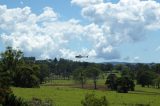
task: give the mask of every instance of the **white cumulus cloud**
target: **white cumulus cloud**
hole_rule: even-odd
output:
[[[48,58],[61,57],[65,58],[74,59],[76,55],[82,54],[83,55],[88,55],[91,57],[101,57],[103,56],[99,55],[99,50],[102,51],[101,46],[109,47],[108,46],[107,40],[106,38],[103,34],[103,30],[97,25],[93,23],[86,25],[80,25],[79,20],[73,19],[71,19],[67,21],[60,21],[57,14],[52,8],[48,7],[44,8],[44,12],[38,15],[32,12],[30,8],[31,7],[17,8],[9,9],[5,6],[0,6],[0,13],[2,13],[0,16],[0,42],[7,46],[11,46],[15,48],[18,48],[24,51],[25,55],[30,56],[35,56],[38,58]],[[78,45],[78,43],[84,43],[84,45],[79,45],[78,47],[74,47],[75,48],[79,48],[79,50],[73,50],[73,45]],[[107,53],[111,54],[112,50],[108,51],[104,52]],[[87,48],[85,43],[89,43],[89,47]]]
[[[94,4],[83,7],[82,8],[82,15],[83,17],[88,19],[92,22],[94,22],[99,25],[104,27],[108,28],[110,32],[108,33],[105,34],[108,35],[109,35],[115,38],[116,42],[133,41],[135,42],[136,41],[142,40],[145,34],[146,30],[152,30],[159,29],[160,27],[160,4],[157,2],[153,0],[144,0],[146,1],[138,0],[121,0],[116,4],[114,4],[110,2],[104,3],[106,2]]]
[[[4,45],[8,45],[18,48],[22,49],[27,56],[35,56],[38,58],[48,58],[61,57],[65,58],[74,59],[76,55],[82,54],[83,55],[88,55],[91,57],[106,59],[115,59],[120,58],[120,53],[117,48],[121,43],[130,42],[130,41],[135,42],[142,40],[145,36],[145,32],[154,30],[160,28],[160,4],[153,0],[147,0],[143,1],[139,0],[120,0],[118,3],[114,4],[110,2],[105,2],[102,0],[72,0],[71,3],[77,5],[79,5],[82,9],[81,13],[83,17],[87,19],[90,23],[87,25],[81,24],[79,20],[74,19],[70,19],[66,21],[61,21],[58,13],[54,11],[52,7],[44,7],[42,14],[37,14],[33,13],[30,7],[18,8],[13,8],[9,9],[4,5],[0,5],[0,40]]]
[[[102,1],[101,2],[89,3],[91,5],[86,5],[82,6],[83,3],[78,0],[72,0],[71,4],[72,3],[78,5],[82,8],[81,13],[83,17],[87,19],[91,22],[96,24],[99,28],[103,30],[102,32],[105,39],[105,40],[101,41],[106,43],[99,44],[99,46],[98,51],[101,47],[101,49],[99,53],[97,53],[102,55],[105,51],[112,51],[114,55],[117,58],[119,54],[116,48],[118,45],[127,42],[137,42],[145,39],[146,32],[150,31],[159,30],[160,28],[160,3],[159,3],[154,0],[121,0],[117,3],[106,2]],[[111,46],[105,46],[109,44]]]
[[[98,4],[103,2],[103,0],[72,0],[71,3],[74,4],[78,5],[82,7],[85,7],[91,5]]]

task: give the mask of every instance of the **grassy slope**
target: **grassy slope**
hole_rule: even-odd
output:
[[[160,90],[152,88],[141,88],[140,86],[136,86],[136,90],[135,92],[131,92],[127,94],[119,93],[117,93],[113,91],[98,91],[75,88],[72,88],[60,86],[52,87],[54,86],[41,86],[41,88],[12,88],[14,93],[18,96],[19,96],[27,100],[31,99],[33,97],[37,97],[42,99],[49,98],[53,99],[56,102],[57,106],[81,106],[81,101],[86,93],[91,93],[93,92],[97,94],[95,95],[101,96],[106,95],[110,104],[110,106],[124,106],[124,104],[132,104],[141,103],[146,104],[150,103],[151,105],[152,106],[160,106]],[[65,83],[67,83],[66,81]]]

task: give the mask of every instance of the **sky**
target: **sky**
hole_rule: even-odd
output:
[[[34,56],[38,59],[45,59],[62,58],[80,61],[99,62],[111,62],[109,61],[127,62],[160,63],[160,0],[0,0],[0,52],[3,52],[7,46],[11,46],[16,49],[19,49],[23,51],[25,56]],[[75,58],[76,55],[88,56],[88,58],[80,59]]]

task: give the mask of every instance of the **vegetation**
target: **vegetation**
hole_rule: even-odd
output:
[[[53,97],[52,101],[54,100],[59,102],[61,98],[63,98],[64,102],[68,99],[75,100],[77,103],[74,102],[74,106],[80,105],[78,103],[83,99],[83,100],[82,105],[87,106],[92,106],[97,105],[104,106],[109,105],[105,97],[99,98],[92,94],[88,94],[83,98],[84,92],[91,92],[86,89],[95,89],[94,91],[98,92],[98,95],[102,93],[102,92],[96,90],[106,90],[106,86],[107,84],[107,89],[106,93],[110,92],[109,93],[109,97],[107,96],[108,101],[114,106],[115,100],[113,103],[114,98],[108,98],[113,94],[118,95],[124,97],[123,93],[127,93],[131,98],[134,94],[137,98],[142,94],[146,95],[146,92],[150,94],[146,98],[152,97],[151,94],[156,95],[159,99],[159,91],[157,91],[160,87],[160,64],[141,64],[143,63],[131,64],[127,63],[123,64],[99,63],[78,62],[64,59],[60,58],[60,59],[54,58],[56,59],[37,60],[33,57],[23,57],[23,52],[14,49],[10,47],[7,47],[5,52],[1,53],[0,57],[0,105],[7,106],[13,105],[21,106],[32,105],[34,106],[37,102],[40,106],[45,104],[54,105],[49,99],[43,102],[44,98],[36,99],[31,100],[31,98],[39,96],[36,92],[41,92],[46,94],[40,95],[41,96],[49,94],[50,96],[45,98],[51,98]],[[141,101],[136,99],[135,101],[130,103],[126,102],[125,103],[121,102],[116,104],[121,105],[136,105],[134,106],[143,105],[148,105],[152,104],[156,106],[159,103],[151,103],[155,101],[154,100],[149,103],[144,104],[143,100]],[[63,91],[63,96],[66,97],[65,94],[71,90],[76,90],[69,94],[67,98],[60,97],[56,96],[59,95],[61,90]],[[16,89],[25,90],[20,96],[16,91]],[[80,83],[82,90],[78,88],[74,89],[70,87],[77,87]],[[25,95],[26,92],[28,93],[31,92],[34,94],[28,97],[27,94]],[[77,101],[75,96],[77,92],[80,96]],[[49,88],[54,89],[57,93],[54,95],[50,95],[54,91]],[[10,86],[19,87],[23,88],[13,88],[13,94]],[[30,104],[22,99],[23,98],[28,101],[29,98]],[[31,91],[25,91],[31,89],[35,92],[34,93]],[[72,106],[71,102],[66,105]],[[78,84],[73,83],[74,79]],[[43,92],[43,89],[47,89],[47,91]],[[134,82],[138,82],[136,86]],[[59,82],[64,83],[59,85]],[[122,94],[119,94],[114,91],[116,91]],[[126,101],[129,98],[125,97]],[[139,87],[140,84],[143,87]],[[76,91],[80,91],[80,95],[78,92]],[[138,90],[136,89],[138,85]],[[140,94],[139,96],[136,94]],[[70,83],[66,82],[69,81]]]
[[[32,67],[23,66],[19,67],[19,70],[17,70],[15,79],[13,80],[17,83],[13,84],[18,87],[25,87],[28,88],[26,87],[30,88],[35,87],[39,87],[39,78],[37,76],[39,75],[38,68],[39,67],[34,66]]]
[[[159,89],[160,87],[160,76],[159,76],[153,80],[153,86],[156,86],[154,87]]]
[[[86,83],[87,78],[86,74],[86,70],[82,68],[79,68],[75,70],[73,74],[73,79],[81,83],[81,87],[84,88],[84,84]]]
[[[27,102],[25,102],[22,98],[18,97],[17,98],[14,94],[10,94],[6,96],[5,99],[5,101],[1,104],[4,106],[28,106]]]
[[[28,87],[39,86],[38,81],[36,77],[38,69],[36,67],[32,67],[32,72],[31,69],[22,61],[23,53],[21,51],[12,49],[11,47],[7,47],[5,52],[3,53],[1,53],[0,70],[0,104],[2,104],[4,106],[14,106],[15,103],[15,106],[21,106],[22,103],[23,105],[23,101],[20,99],[18,98],[17,100],[16,96],[13,95],[11,90],[10,88],[11,84],[17,86],[24,87]],[[24,66],[26,67],[23,67]]]
[[[10,87],[11,81],[12,76],[13,78],[13,71],[15,71],[16,67],[18,63],[18,62],[21,52],[17,52],[12,50],[12,48],[8,47],[6,51],[3,53],[1,53],[0,69],[0,104],[1,104],[5,103],[6,99],[7,96],[12,93]]]
[[[108,106],[108,102],[105,96],[103,96],[100,98],[95,97],[95,94],[86,94],[85,97],[85,99],[81,101],[81,104],[84,106]]]
[[[53,100],[49,99],[45,99],[44,101],[40,99],[36,98],[32,98],[32,100],[27,103],[29,106],[55,106],[55,103],[54,105]]]
[[[127,93],[129,91],[134,91],[134,89],[135,85],[133,80],[128,76],[117,77],[115,74],[112,74],[108,75],[107,79],[105,84],[106,84],[109,89],[114,90],[115,90],[120,93]]]
[[[49,99],[53,100],[56,105],[57,106],[82,106],[81,103],[81,101],[85,99],[85,97],[86,93],[90,94],[94,93],[97,98],[100,98],[105,95],[109,103],[109,106],[136,106],[136,104],[141,104],[145,105],[150,104],[150,106],[159,106],[160,102],[160,91],[159,89],[144,87],[146,88],[136,85],[135,90],[136,91],[130,91],[127,93],[118,93],[114,91],[95,90],[91,90],[72,87],[66,86],[63,84],[63,86],[42,86],[39,88],[12,88],[13,92],[13,93],[19,97],[21,97],[28,101],[32,100],[33,97],[37,97],[41,99],[41,100],[45,100],[47,98],[51,98]],[[71,82],[68,79],[65,83],[66,85],[71,84]],[[58,79],[57,84],[59,81],[61,85],[61,83]],[[73,82],[72,82],[73,85],[75,83]],[[100,84],[99,82],[98,86]],[[63,82],[63,80],[61,81]]]
[[[93,80],[94,85],[94,89],[97,89],[97,80],[100,74],[100,70],[98,68],[94,67],[88,67],[87,70],[87,76]]]
[[[134,89],[135,86],[134,81],[129,78],[130,77],[125,76],[124,78],[124,76],[117,79],[117,91],[120,93],[128,93],[128,91],[134,91],[135,87]]]
[[[118,77],[114,74],[109,74],[107,78],[105,83],[109,89],[114,90],[118,89],[117,88],[117,81]]]
[[[148,86],[148,88],[151,84],[152,86],[153,81],[156,77],[156,74],[152,72],[147,71],[144,71],[140,72],[137,76],[137,80],[138,84],[141,84],[142,86],[143,87]]]
[[[11,90],[9,86],[10,86],[10,82],[9,71],[6,71],[2,69],[2,64],[1,62],[0,75],[0,104],[1,104],[5,101],[5,97],[11,93]]]

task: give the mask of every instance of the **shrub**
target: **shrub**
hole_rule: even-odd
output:
[[[22,98],[18,97],[17,97],[13,94],[11,94],[5,97],[5,102],[2,103],[2,106],[30,106],[26,103],[28,102],[25,102]]]
[[[135,104],[135,106],[150,106],[150,104]]]
[[[81,104],[84,106],[108,106],[108,102],[105,96],[103,96],[100,98],[95,97],[95,94],[86,94],[85,97],[85,99],[81,101]]]
[[[54,104],[53,100],[49,99],[45,99],[43,102],[41,99],[37,98],[32,98],[32,100],[28,102],[28,105],[31,106],[55,106],[55,102]]]

